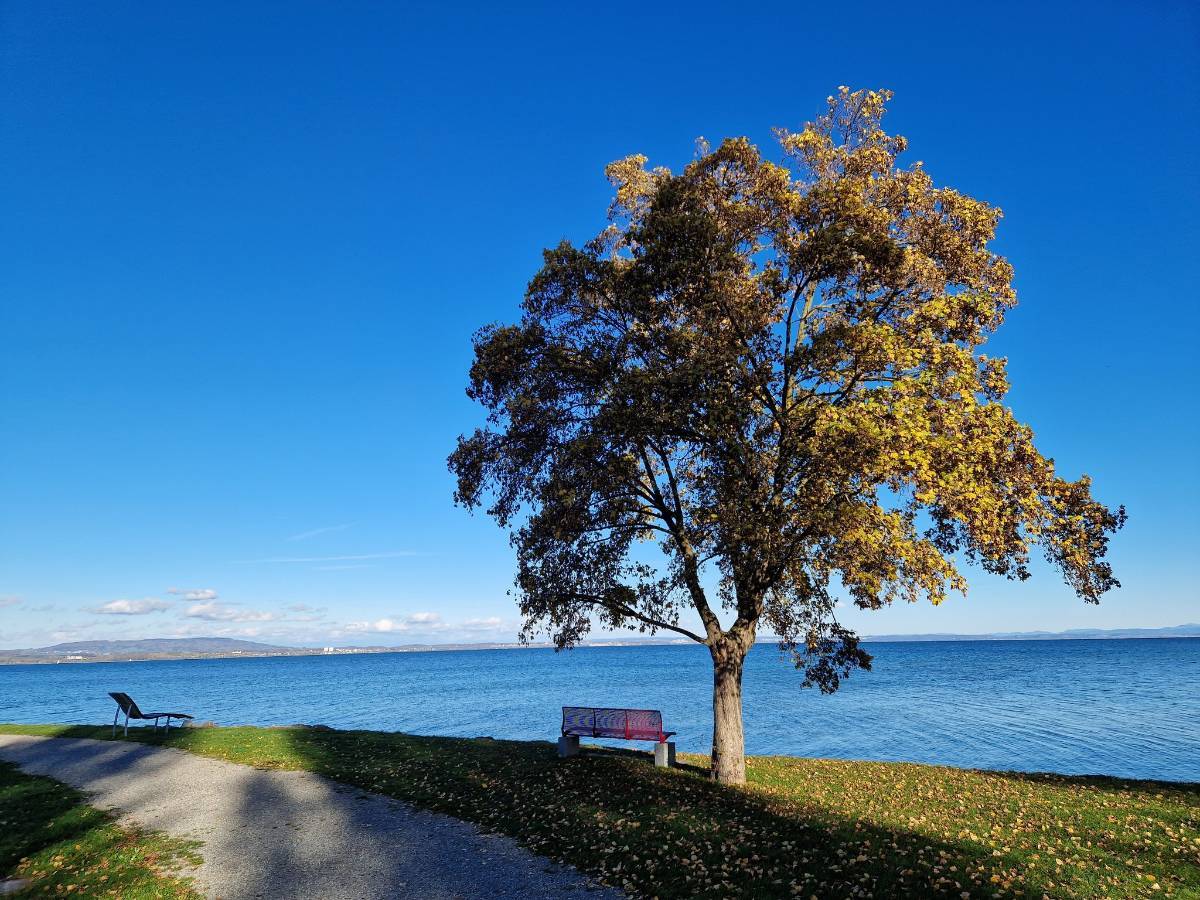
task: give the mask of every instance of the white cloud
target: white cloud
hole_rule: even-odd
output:
[[[219,593],[212,589],[184,589],[173,587],[168,589],[167,593],[180,596],[189,601],[208,601],[217,599]]]
[[[445,622],[440,614],[433,612],[418,612],[402,616],[390,616],[371,621],[348,622],[341,630],[346,634],[393,633],[411,633],[414,637],[436,635],[442,640],[452,639],[456,636],[479,636],[485,633],[497,633],[513,631],[513,626],[498,617],[472,618],[457,622]]]
[[[15,606],[22,603],[22,598],[15,596],[2,596],[0,599],[0,608]]]
[[[228,605],[210,601],[210,602],[197,603],[189,607],[183,615],[208,621],[235,622],[257,622],[270,621],[275,619],[279,616],[273,612],[236,609]]]
[[[106,615],[142,615],[165,610],[171,607],[171,603],[155,598],[147,598],[139,600],[117,599],[85,611]]]
[[[348,623],[345,627],[346,632],[365,633],[389,633],[409,630],[411,626],[402,620],[398,620],[390,618],[382,618],[372,622],[356,622]]]

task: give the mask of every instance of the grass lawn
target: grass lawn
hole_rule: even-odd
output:
[[[267,768],[300,768],[478,823],[641,897],[1004,897],[1200,897],[1200,785],[976,771],[918,765],[770,757],[752,758],[746,788],[730,789],[707,781],[704,757],[683,756],[680,770],[655,770],[645,753],[599,750],[561,761],[550,743],[423,737],[394,733],[239,727],[182,729],[166,739],[139,728],[129,739],[165,743],[197,753]],[[109,738],[105,727],[1,726],[7,732]]]
[[[28,881],[28,885],[17,897],[56,896],[143,898],[199,898],[187,881],[175,874],[182,862],[198,862],[194,845],[157,834],[116,826],[108,815],[88,805],[79,793],[53,780],[26,775],[8,763],[0,762],[0,881],[10,878]]]

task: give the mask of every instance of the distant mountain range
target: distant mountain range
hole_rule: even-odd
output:
[[[251,641],[217,637],[123,640],[96,640],[62,643],[47,647],[11,650],[0,650],[0,664],[55,662],[75,662],[240,656],[257,656],[307,654],[313,650],[277,646]]]
[[[62,663],[205,658],[288,656],[499,649],[521,649],[523,645],[511,643],[437,644],[413,644],[397,646],[345,647],[291,647],[223,637],[199,637],[128,640],[97,640],[62,643],[47,647],[0,651],[0,664]],[[1161,628],[1105,629],[1075,629],[1059,632],[1014,632],[979,634],[912,634],[863,636],[865,642],[1060,640],[1160,638],[1200,638],[1200,623]],[[655,644],[690,644],[690,640],[677,638],[663,639],[631,637],[587,640],[582,646],[631,646]],[[551,645],[539,643],[529,646],[545,648]]]
[[[877,635],[865,636],[861,639],[865,642],[973,641],[1040,640],[1109,639],[1200,637],[1200,624],[1186,624],[1177,626],[1158,628],[1098,629],[1097,628],[1075,629],[1057,632],[1036,631],[1032,632],[1004,632],[980,634],[962,634],[942,633]]]

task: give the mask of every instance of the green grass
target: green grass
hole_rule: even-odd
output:
[[[139,898],[199,898],[186,879],[176,874],[182,864],[199,862],[194,845],[161,835],[117,826],[108,815],[88,805],[78,792],[50,779],[26,775],[7,763],[0,762],[0,882],[7,878],[26,880],[29,884],[17,897],[65,896]]]
[[[304,769],[478,823],[641,897],[1079,897],[1200,897],[1200,785],[975,771],[930,766],[771,757],[750,759],[748,786],[734,790],[708,782],[702,757],[684,756],[680,770],[655,770],[646,753],[598,750],[560,761],[550,743],[437,738],[388,733],[240,728],[185,728],[165,740],[140,729],[129,738],[171,745],[205,755],[263,767]],[[107,729],[3,726],[2,731],[107,738]]]

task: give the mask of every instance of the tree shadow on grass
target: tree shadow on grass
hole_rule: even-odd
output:
[[[59,789],[47,780],[19,775],[16,765],[0,761],[0,817],[5,820],[0,825],[0,878],[13,870],[21,859],[36,851],[57,843],[71,840],[83,834],[95,824],[87,816],[67,815],[78,808],[81,801],[76,793],[67,789]]]
[[[731,898],[812,897],[1042,897],[1044,887],[1017,878],[1020,861],[978,841],[943,841],[912,830],[882,827],[809,806],[783,812],[768,794],[756,790],[725,787],[709,781],[705,770],[691,763],[671,771],[654,769],[645,753],[593,748],[577,757],[560,761],[550,743],[438,738],[368,732],[316,732],[298,729],[287,732],[291,750],[312,770],[507,834],[537,852],[573,866],[638,896]]]
[[[600,745],[581,744],[581,754],[586,755],[600,755],[616,759],[624,759],[640,765],[654,765],[654,752],[631,748]],[[679,771],[686,772],[706,778],[710,775],[707,764],[702,765],[691,761],[686,757],[680,756],[677,760],[674,768]]]
[[[0,882],[8,875],[30,883],[22,895],[53,896],[74,893],[78,896],[172,897],[196,898],[189,879],[176,876],[177,870],[198,863],[195,842],[170,839],[163,835],[116,826],[109,815],[89,805],[81,793],[51,779],[24,774],[14,764],[0,761]]]
[[[1103,775],[1064,775],[1055,773],[981,770],[974,770],[988,775],[1026,783],[1053,787],[1120,792],[1140,796],[1170,795],[1189,799],[1200,807],[1200,782],[1191,782],[1145,779],[1129,779]]]

